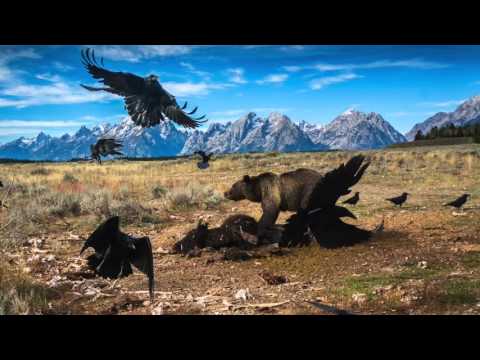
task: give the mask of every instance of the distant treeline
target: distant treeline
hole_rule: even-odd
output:
[[[421,130],[418,131],[415,136],[415,141],[424,140],[432,140],[442,138],[473,138],[473,142],[480,143],[480,123],[478,124],[470,125],[459,127],[457,127],[453,124],[449,124],[443,127],[439,128],[435,126],[426,134],[423,134]]]

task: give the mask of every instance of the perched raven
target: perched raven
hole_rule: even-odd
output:
[[[328,248],[351,245],[368,240],[373,233],[343,222],[340,218],[347,217],[357,219],[348,209],[335,205],[341,196],[350,193],[349,188],[359,182],[370,163],[363,164],[365,158],[361,154],[352,158],[346,163],[322,177],[315,186],[310,196],[307,208],[296,213],[289,218],[283,228],[283,245],[292,246],[305,245],[315,240],[322,246]]]
[[[208,163],[213,153],[208,154],[208,155],[203,151],[197,151],[193,153],[201,156],[202,157],[202,161],[197,163],[198,168],[201,169],[205,169],[209,167],[209,163]]]
[[[408,194],[409,196],[410,194],[406,192],[405,192],[401,195],[397,197],[391,198],[386,199],[386,200],[391,202],[397,206],[401,206],[400,207],[406,202]]]
[[[450,206],[459,209],[468,201],[468,199],[471,195],[469,194],[465,194],[463,195],[457,199],[449,203],[443,205],[446,206]]]
[[[3,183],[0,179],[0,187],[4,187]]]
[[[345,204],[356,205],[358,202],[360,198],[359,196],[359,192],[356,192],[354,196],[344,201],[343,200],[343,204]]]
[[[96,160],[101,165],[101,156],[114,155],[124,155],[118,151],[122,146],[122,143],[112,138],[104,138],[98,140],[96,144],[91,144],[91,155],[92,159]]]
[[[97,62],[92,49],[86,49],[81,51],[82,63],[90,74],[96,79],[106,85],[106,87],[98,88],[82,85],[81,86],[90,91],[104,91],[124,97],[125,107],[134,123],[143,127],[151,127],[157,125],[166,118],[171,120],[178,124],[187,128],[195,128],[207,120],[201,121],[206,115],[195,119],[189,116],[196,112],[197,106],[189,113],[182,111],[188,106],[186,102],[181,108],[177,103],[175,97],[164,89],[158,81],[158,77],[154,75],[150,75],[144,78],[130,73],[120,72],[113,72],[103,68],[103,57],[101,60],[101,66]]]
[[[128,276],[133,273],[131,263],[139,270],[148,276],[150,297],[153,301],[154,291],[154,278],[153,257],[151,244],[149,237],[134,238],[120,231],[119,226],[119,217],[115,216],[100,225],[91,235],[86,241],[80,253],[81,255],[87,248],[91,247],[95,250],[94,254],[88,257],[88,266],[99,275],[105,278],[112,278],[114,279]]]

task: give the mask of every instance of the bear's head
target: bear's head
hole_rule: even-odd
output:
[[[252,198],[253,194],[253,182],[251,176],[245,175],[242,179],[236,182],[232,185],[231,189],[224,193],[224,197],[229,200],[238,201]]]

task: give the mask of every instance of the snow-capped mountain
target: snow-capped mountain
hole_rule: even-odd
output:
[[[56,161],[67,160],[74,158],[84,158],[90,155],[90,145],[95,143],[99,137],[114,137],[123,141],[124,146],[122,152],[128,157],[148,157],[171,156],[177,155],[184,145],[187,134],[179,130],[170,122],[164,122],[155,127],[145,129],[135,125],[127,116],[119,125],[112,126],[108,124],[101,124],[90,129],[83,126],[73,135],[66,134],[60,137],[52,137],[41,132],[35,138],[27,139],[23,137],[9,143],[0,146],[0,158],[6,158],[36,160],[52,160]]]
[[[191,154],[197,150],[219,153],[265,152],[276,151],[282,152],[313,151],[332,149],[362,149],[379,148],[398,142],[402,142],[406,139],[378,114],[374,113],[367,114],[355,111],[349,111],[341,115],[326,126],[316,125],[303,121],[297,124],[284,115],[274,112],[264,119],[251,112],[235,121],[224,124],[212,123],[206,131],[180,131],[170,121],[163,122],[155,127],[145,129],[137,126],[127,117],[117,125],[101,124],[90,129],[84,126],[72,135],[66,134],[60,137],[54,137],[41,133],[32,139],[21,138],[0,146],[0,158],[61,161],[76,158],[84,158],[90,155],[90,145],[95,143],[100,137],[113,137],[123,141],[123,153],[130,157],[158,157]]]
[[[440,112],[434,115],[423,122],[415,125],[406,135],[407,139],[413,140],[419,129],[424,134],[428,133],[432,128],[436,126],[439,128],[451,123],[457,126],[461,126],[478,123],[480,122],[480,96],[475,96],[462,103],[455,111],[448,113],[444,112]]]
[[[405,142],[406,138],[396,130],[378,113],[365,113],[353,110],[348,110],[336,118],[331,122],[325,126],[304,126],[305,131],[316,144],[320,143],[326,145],[332,149],[348,149],[353,150],[383,148],[394,143]]]
[[[224,124],[212,123],[206,132],[194,131],[187,140],[180,154],[190,154],[197,150],[219,153],[248,152],[267,152],[274,151],[287,152],[300,151],[323,150],[328,148],[322,144],[314,144],[306,133],[286,116],[276,112],[272,113],[266,118],[258,117],[255,113],[250,112],[238,120]]]

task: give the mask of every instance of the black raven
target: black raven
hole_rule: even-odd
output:
[[[202,157],[202,161],[197,163],[198,168],[201,169],[205,169],[209,167],[209,163],[208,163],[213,153],[208,154],[208,155],[203,151],[197,151],[193,153],[201,156]]]
[[[124,97],[125,107],[134,123],[143,127],[151,127],[157,125],[166,118],[171,120],[178,124],[187,128],[196,128],[207,120],[201,121],[206,115],[195,119],[189,116],[196,112],[197,107],[187,113],[183,111],[187,106],[186,102],[181,108],[177,103],[175,97],[164,89],[158,81],[158,77],[154,75],[150,75],[144,78],[130,73],[120,72],[113,72],[103,68],[103,57],[100,61],[101,65],[97,63],[93,50],[87,49],[81,52],[83,64],[91,75],[96,79],[106,85],[106,87],[98,88],[82,85],[81,86],[90,91],[104,91]]]
[[[118,150],[123,146],[121,142],[112,138],[103,138],[98,140],[96,144],[91,144],[91,155],[92,159],[96,160],[101,165],[101,156],[114,155],[124,155]]]
[[[370,163],[363,164],[365,157],[360,155],[351,158],[348,162],[329,172],[319,180],[311,193],[307,208],[296,213],[289,218],[283,229],[283,245],[291,246],[306,245],[315,239],[322,247],[334,247],[352,245],[369,239],[372,233],[343,222],[340,218],[347,217],[357,219],[348,209],[335,205],[341,196],[350,193],[349,189],[359,181]]]
[[[405,192],[400,195],[400,196],[392,198],[390,198],[386,199],[386,200],[391,202],[397,206],[401,206],[400,207],[406,202],[408,194],[409,196],[410,194],[406,192]]]
[[[343,204],[345,204],[356,205],[358,202],[360,198],[359,197],[359,192],[356,192],[354,196],[344,201],[343,200]]]
[[[466,203],[468,199],[471,195],[469,194],[463,194],[462,196],[455,200],[449,203],[443,205],[446,206],[450,206],[459,209]]]
[[[105,278],[112,278],[114,279],[128,276],[133,273],[131,264],[148,276],[150,297],[153,301],[154,291],[154,276],[153,257],[151,243],[149,237],[134,238],[120,231],[119,224],[119,217],[115,216],[100,225],[90,236],[86,241],[80,253],[81,255],[87,248],[92,247],[96,252],[88,257],[88,266],[99,275]]]
[[[4,187],[3,183],[0,179],[0,187]]]

